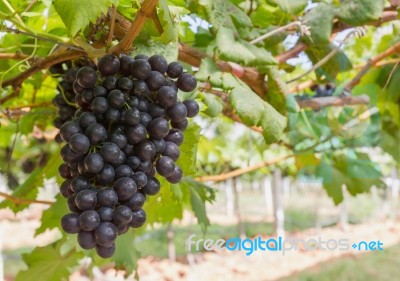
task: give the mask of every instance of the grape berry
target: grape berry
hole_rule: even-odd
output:
[[[194,76],[183,72],[182,66],[177,62],[168,63],[163,56],[155,55],[150,57],[139,55],[133,58],[126,56],[120,57],[109,54],[99,59],[98,67],[88,64],[66,70],[62,67],[56,67],[52,70],[65,76],[60,85],[60,92],[54,99],[54,103],[59,109],[59,116],[55,121],[56,128],[61,128],[57,140],[66,142],[61,149],[61,156],[64,162],[59,169],[60,176],[65,179],[60,188],[61,195],[66,198],[70,212],[62,218],[61,225],[64,231],[71,234],[77,234],[78,243],[84,249],[96,249],[97,254],[103,258],[109,258],[114,254],[116,237],[126,232],[128,227],[139,228],[146,222],[146,214],[143,208],[147,196],[154,196],[160,191],[161,185],[155,174],[165,177],[170,183],[178,183],[182,177],[182,170],[176,163],[180,156],[179,146],[184,142],[183,130],[188,126],[188,118],[196,116],[199,111],[199,105],[193,100],[179,101],[177,94],[178,90],[189,92],[196,88],[197,82]]]

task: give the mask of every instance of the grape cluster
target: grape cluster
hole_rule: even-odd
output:
[[[90,62],[86,60],[78,60],[73,62],[69,61],[63,62],[52,66],[49,70],[51,74],[62,78],[58,85],[58,94],[53,98],[52,102],[58,109],[57,111],[58,115],[53,122],[54,126],[59,129],[65,122],[69,121],[73,118],[77,108],[75,99],[76,95],[73,88],[77,86],[77,84],[75,81],[76,74],[80,67],[89,65],[94,68],[96,66]],[[55,140],[60,143],[63,141],[58,133]]]
[[[99,59],[97,69],[87,66],[80,68],[76,73],[72,86],[78,108],[70,121],[65,122],[60,128],[60,138],[67,143],[61,148],[61,156],[64,162],[59,168],[60,175],[65,179],[60,188],[61,193],[67,200],[70,213],[62,218],[61,225],[65,232],[78,235],[78,244],[85,249],[96,248],[98,255],[104,258],[112,257],[115,250],[115,241],[118,235],[125,233],[129,227],[138,228],[146,222],[146,214],[143,209],[147,196],[156,195],[160,189],[160,181],[155,177],[157,173],[171,183],[178,183],[182,177],[182,170],[176,163],[180,155],[179,147],[184,141],[183,131],[188,127],[188,118],[196,116],[199,111],[199,105],[193,100],[178,101],[177,91],[191,92],[196,88],[197,82],[194,76],[183,72],[182,66],[178,62],[167,63],[164,57],[157,55],[150,56],[138,55],[134,58],[127,56],[119,57],[109,54]]]

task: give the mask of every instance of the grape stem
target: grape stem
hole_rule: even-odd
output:
[[[119,54],[123,52],[126,52],[131,49],[133,43],[135,39],[139,34],[147,18],[151,16],[155,8],[158,1],[156,0],[145,0],[142,5],[124,37],[123,37],[119,43],[109,49],[109,53]]]
[[[309,27],[305,25],[300,21],[294,21],[296,22],[292,22],[286,25],[275,29],[251,41],[250,40],[250,44],[255,44],[260,42],[274,35],[287,30],[291,30],[292,28],[296,27],[300,30],[300,34],[301,36],[306,35],[310,35],[310,31]]]
[[[0,192],[0,197],[2,197],[11,202],[15,203],[16,205],[21,204],[34,204],[32,203],[43,204],[51,205],[55,202],[52,201],[40,200],[35,200],[25,199],[13,196],[9,194],[2,192]]]

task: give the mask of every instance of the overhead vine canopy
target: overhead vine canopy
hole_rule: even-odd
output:
[[[189,93],[179,92],[180,100],[195,99],[202,105],[199,120],[215,129],[214,136],[207,139],[200,136],[201,127],[194,120],[185,132],[179,163],[185,176],[180,185],[161,181],[161,192],[149,200],[146,207],[148,224],[165,223],[181,218],[185,209],[192,210],[205,230],[209,223],[205,210],[205,202],[213,202],[214,192],[202,182],[219,181],[257,171],[271,165],[280,166],[290,176],[308,175],[320,178],[329,196],[338,204],[343,200],[342,185],[353,195],[369,191],[372,186],[383,186],[382,177],[385,167],[379,165],[364,149],[373,147],[397,166],[400,159],[400,93],[398,89],[400,44],[399,40],[398,1],[370,0],[321,1],[263,0],[143,0],[56,0],[52,1],[0,0],[1,31],[0,36],[0,154],[2,158],[0,171],[13,193],[0,192],[5,199],[0,206],[18,212],[35,203],[52,205],[43,215],[41,227],[36,230],[37,235],[48,229],[59,228],[59,220],[68,211],[60,194],[53,201],[37,200],[38,191],[48,179],[56,177],[61,163],[60,146],[53,140],[59,131],[52,124],[58,113],[52,102],[64,79],[55,69],[63,64],[78,65],[83,60],[94,65],[107,53],[116,55],[161,54],[169,61],[180,60],[187,72],[194,74],[199,82],[197,90]],[[29,268],[17,276],[17,280],[58,280],[66,276],[84,255],[82,251],[68,245],[70,237],[64,237],[47,247],[36,249],[24,258]],[[113,262],[130,273],[139,254],[133,249],[132,233],[119,240]],[[243,124],[247,129],[234,140],[232,123]],[[40,256],[46,256],[46,263],[37,262]],[[256,147],[248,149],[249,138]]]

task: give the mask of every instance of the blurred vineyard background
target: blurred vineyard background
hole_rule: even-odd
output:
[[[0,280],[99,281],[132,280],[139,275],[141,281],[222,281],[305,280],[381,281],[400,279],[400,180],[400,41],[399,0],[385,0],[158,0],[54,0],[0,0],[0,250]],[[60,145],[54,141],[58,132],[53,123],[59,112],[52,102],[63,83],[63,76],[53,71],[63,63],[71,65],[88,59],[93,62],[110,50],[118,54],[162,54],[169,61],[180,60],[186,72],[194,74],[198,81],[198,89],[191,93],[178,92],[179,100],[194,99],[200,104],[200,114],[189,123],[179,161],[185,176],[180,184],[162,183],[161,192],[146,204],[147,224],[141,229],[132,229],[118,240],[116,254],[112,259],[101,260],[90,251],[80,250],[74,236],[65,234],[60,227],[60,219],[68,212],[65,200],[59,193]],[[286,254],[257,252],[249,256],[237,251],[186,251],[185,242],[192,233],[198,238],[255,237],[344,238],[354,241],[383,241],[384,251],[294,251]]]

